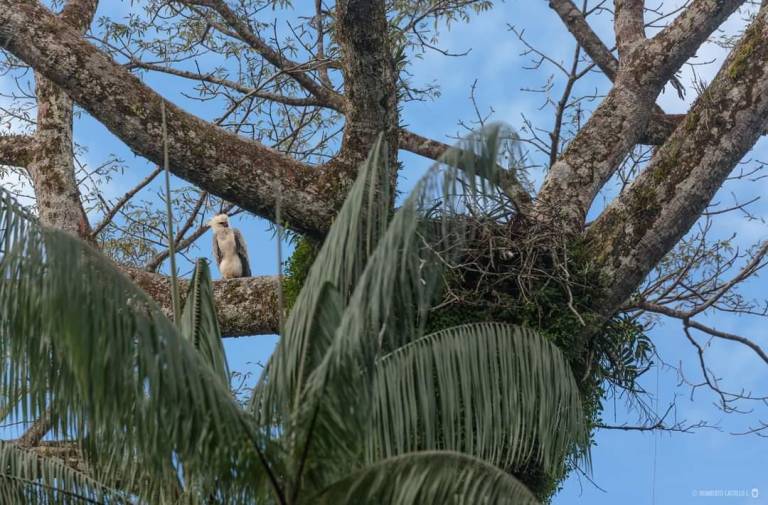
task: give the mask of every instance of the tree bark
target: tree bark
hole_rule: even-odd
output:
[[[652,116],[653,106],[663,86],[721,23],[744,2],[735,0],[714,2],[710,0],[696,0],[667,27],[652,39],[635,43],[632,50],[622,59],[615,81],[614,87],[571,142],[561,158],[552,166],[539,194],[537,209],[543,220],[562,223],[566,229],[579,229],[584,225],[586,215],[596,195],[634,146],[638,143]]]
[[[220,327],[223,337],[234,337],[250,335],[275,334],[279,333],[280,313],[278,290],[279,284],[277,276],[258,276],[217,281],[213,283],[215,303]],[[172,314],[170,279],[166,276],[133,268],[123,267],[124,273],[155,300],[167,315]],[[186,293],[188,282],[180,279],[180,290],[183,297]]]
[[[615,81],[619,68],[619,62],[592,29],[578,7],[570,0],[550,0],[549,5],[559,16],[569,31],[584,50],[611,82]],[[676,115],[666,114],[659,106],[654,106],[653,115],[638,143],[649,145],[660,145],[664,143],[684,115]]]
[[[23,164],[32,179],[40,221],[45,225],[59,229],[88,241],[92,239],[90,225],[83,207],[76,176],[73,142],[73,101],[53,83],[37,72],[35,76],[37,107],[36,133],[26,144],[20,141],[19,146],[24,148],[23,155],[17,159],[18,164]],[[90,26],[98,4],[98,0],[69,0],[62,10],[61,16],[62,20],[82,33]],[[30,448],[38,445],[53,426],[53,414],[48,410],[16,441],[20,446]]]
[[[89,240],[91,235],[88,220],[82,205],[80,194],[75,174],[75,164],[73,148],[73,101],[53,83],[36,72],[37,123],[35,136],[36,144],[27,168],[32,180],[40,219],[43,224],[60,229],[77,236]]]
[[[31,161],[35,146],[35,140],[33,136],[27,135],[4,135],[0,137],[0,165],[5,165],[19,167],[26,167]]]
[[[736,165],[751,148],[768,125],[768,8],[763,7],[753,23],[729,56],[715,79],[695,103],[684,121],[655,155],[650,164],[620,197],[616,199],[590,227],[587,233],[606,287],[605,296],[598,305],[604,314],[612,313],[627,299],[661,258],[678,242],[696,221]]]
[[[389,37],[385,0],[339,0],[337,4],[336,38],[342,50],[342,68],[344,75],[345,95],[347,99],[346,120],[342,150],[339,156],[347,166],[355,166],[365,160],[378,135],[382,132],[388,144],[389,160],[396,167],[399,133],[397,82],[397,74]]]
[[[635,45],[645,39],[644,24],[644,0],[615,0],[615,33],[617,46],[620,55],[629,54]]]

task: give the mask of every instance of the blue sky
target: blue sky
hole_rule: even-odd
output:
[[[655,394],[660,411],[675,400],[678,420],[703,421],[718,425],[720,429],[702,429],[693,434],[645,433],[606,430],[597,433],[593,457],[592,483],[577,475],[571,476],[553,502],[558,505],[579,503],[720,504],[768,504],[768,439],[730,435],[731,431],[743,430],[749,422],[749,416],[725,415],[712,405],[716,399],[710,392],[679,386],[678,372],[671,367],[662,367],[645,376],[644,387]],[[542,85],[555,69],[545,64],[538,72],[523,69],[531,60],[521,54],[524,46],[508,28],[509,24],[525,30],[526,38],[557,61],[567,61],[575,48],[573,40],[544,0],[510,0],[479,16],[468,25],[454,24],[450,31],[442,29],[442,46],[456,52],[472,49],[466,57],[452,58],[432,52],[412,61],[411,70],[415,84],[440,83],[441,95],[433,103],[410,102],[403,107],[403,122],[418,133],[445,141],[464,132],[457,122],[474,118],[469,89],[476,79],[478,105],[483,112],[494,109],[493,119],[520,128],[522,115],[546,128],[552,123],[552,110],[544,105],[544,95],[521,91]],[[153,165],[137,157],[93,119],[84,114],[76,122],[76,140],[88,147],[87,163],[94,165],[114,154],[126,160],[127,171],[104,188],[107,198],[118,197],[149,172]],[[713,342],[706,355],[725,383],[766,393],[768,368],[742,347]],[[682,368],[688,377],[700,380],[695,353],[675,321],[657,326],[651,333],[663,362]],[[275,274],[278,267],[275,238],[264,220],[248,216],[237,221],[248,240],[254,274]],[[231,369],[256,375],[278,339],[272,335],[225,340]],[[768,237],[763,221],[747,221],[741,216],[729,213],[715,220],[714,232],[721,237],[736,233],[739,246],[746,247]],[[171,78],[150,76],[146,80],[170,100],[204,117],[212,117],[216,110],[201,110],[199,104],[185,99],[181,93],[189,87],[187,82]],[[762,320],[719,316],[709,321],[724,330],[746,335],[767,347],[765,324]],[[768,182],[760,181],[751,183],[729,183],[717,197],[727,205],[735,195],[744,200],[765,194]],[[704,80],[711,80],[725,52],[711,43],[703,48],[696,62],[715,60],[694,70]],[[636,415],[619,400],[605,407],[606,423],[636,423]],[[404,152],[403,189],[412,183],[430,162]],[[691,89],[684,101],[667,89],[658,102],[669,112],[684,112],[696,94]],[[609,83],[602,75],[595,74],[578,85],[582,92],[604,93]],[[130,2],[103,1],[98,15],[120,16],[130,8]],[[759,278],[751,280],[744,294],[758,298],[768,298],[765,285]],[[612,45],[609,21],[605,17],[595,26],[608,44]],[[768,159],[765,141],[761,141],[748,159]],[[736,15],[725,26],[725,33],[736,33],[744,22]],[[768,216],[766,204],[760,200],[751,209],[757,216]],[[197,254],[208,255],[210,236],[204,236]],[[681,74],[684,82],[691,83],[694,67],[686,67]],[[557,97],[563,80],[555,82],[552,95]],[[754,412],[768,418],[765,404]],[[530,173],[533,181],[541,181],[541,171]],[[605,201],[599,199],[592,214],[598,212]],[[303,7],[306,0],[296,0],[297,9]],[[7,89],[10,83],[0,80],[0,88]],[[758,498],[751,497],[753,488],[758,490]],[[717,496],[730,491],[738,496]],[[152,198],[151,189],[142,196]]]

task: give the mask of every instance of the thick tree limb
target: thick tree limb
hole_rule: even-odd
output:
[[[253,277],[216,281],[213,284],[219,323],[224,337],[235,337],[249,335],[276,334],[279,330],[278,276],[257,276]],[[123,270],[129,278],[151,296],[163,309],[168,314],[172,312],[170,282],[169,277],[123,266]],[[180,284],[181,294],[186,294],[187,282],[182,280]]]
[[[172,173],[259,216],[274,220],[277,206],[281,204],[281,216],[285,225],[296,231],[321,236],[330,225],[338,202],[328,201],[326,194],[348,183],[349,174],[327,167],[310,167],[259,143],[241,138],[189,114],[168,103],[169,147]],[[35,2],[20,4],[11,0],[0,0],[0,41],[8,50],[54,82],[137,153],[158,164],[162,159],[160,105],[163,98],[102,52],[84,41],[77,31],[69,27]]]
[[[0,165],[14,166],[19,167],[26,167],[31,160],[35,145],[35,140],[33,136],[25,135],[2,135],[0,138]]]
[[[615,33],[618,51],[620,55],[628,54],[635,45],[645,39],[644,26],[644,0],[615,0]]]
[[[49,409],[42,414],[42,416],[33,423],[16,442],[20,447],[29,448],[38,445],[45,435],[51,429],[52,421],[52,414]]]
[[[35,93],[37,100],[37,116],[35,138],[36,145],[29,163],[26,167],[33,183],[36,201],[41,222],[49,226],[57,228],[87,240],[91,238],[90,224],[82,204],[80,192],[76,176],[73,141],[73,103],[70,97],[51,81],[36,72],[35,77]]]
[[[42,441],[34,447],[27,449],[43,458],[56,458],[63,461],[68,466],[82,473],[88,474],[89,468],[78,444],[76,441],[62,440],[57,440],[53,441]]]
[[[699,48],[720,25],[743,4],[746,0],[693,0],[689,6],[665,28],[651,39],[645,41],[643,45],[648,46],[646,50],[641,49],[635,57],[646,61],[658,69],[648,75],[646,79],[650,82],[667,81]],[[645,60],[649,56],[653,56],[652,60]]]
[[[562,222],[569,230],[583,226],[586,214],[598,192],[630,151],[639,141],[652,116],[653,105],[663,86],[718,26],[742,4],[744,0],[726,0],[715,2],[708,0],[695,0],[670,25],[653,38],[636,44],[631,52],[626,55],[617,74],[614,87],[571,142],[561,158],[552,167],[539,194],[537,209],[544,220]]]
[[[35,93],[37,101],[37,118],[34,139],[35,145],[26,168],[33,182],[40,219],[43,224],[65,231],[86,240],[91,240],[91,228],[83,206],[76,178],[73,141],[73,103],[71,98],[53,83],[36,72],[35,77]],[[82,33],[89,28],[98,5],[98,0],[67,0],[60,16],[63,22]],[[19,445],[26,447],[37,446],[53,426],[53,413],[49,407],[18,440]]]
[[[603,213],[588,230],[598,265],[605,274],[606,288],[604,310],[609,312],[614,309],[634,291],[653,266],[678,242],[696,221],[735,166],[752,147],[765,128],[768,115],[768,8],[763,7],[758,16],[737,46],[733,50],[709,88],[700,96],[683,122],[656,154],[647,168]]]
[[[98,6],[98,0],[68,0],[60,13],[60,18],[66,23],[81,32],[86,32],[90,26]]]
[[[211,83],[229,88],[249,96],[254,96],[275,102],[295,106],[322,106],[334,109],[333,104],[328,104],[314,97],[292,97],[263,92],[237,82],[207,74],[182,70],[132,59],[126,68],[137,68],[164,73],[192,80]],[[399,128],[399,148],[433,160],[438,160],[442,154],[452,147],[448,144],[427,138],[403,128]],[[530,196],[513,174],[505,181],[505,189],[519,207],[530,205],[531,201]],[[660,128],[648,133],[657,139],[657,143],[661,143],[673,129],[673,124],[662,114],[658,120]],[[338,110],[343,113],[346,111]]]
[[[610,50],[602,41],[592,29],[577,6],[570,0],[550,0],[549,5],[559,16],[571,34],[603,73],[613,82],[618,71],[619,63]],[[658,105],[653,105],[654,112],[639,142],[646,145],[661,145],[667,139],[684,115],[667,115]]]
[[[383,132],[389,148],[389,159],[393,166],[396,161],[399,137],[399,122],[397,88],[398,73],[395,67],[384,0],[338,0],[336,7],[336,39],[341,49],[342,70],[344,75],[344,90],[347,101],[346,122],[340,155],[346,165],[355,166],[366,158],[378,135]]]

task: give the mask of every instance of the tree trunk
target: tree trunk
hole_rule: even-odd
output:
[[[35,135],[36,144],[27,168],[33,182],[40,219],[42,223],[90,240],[90,226],[81,201],[76,175],[73,147],[73,102],[66,94],[41,75],[36,72],[37,124]]]

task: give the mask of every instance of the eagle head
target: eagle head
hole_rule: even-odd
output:
[[[225,228],[229,228],[228,215],[224,213],[215,215],[211,218],[208,224],[214,231],[218,229]]]

